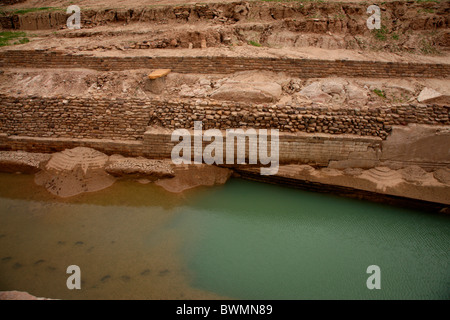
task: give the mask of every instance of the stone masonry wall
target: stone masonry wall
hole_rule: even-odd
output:
[[[450,64],[407,63],[340,60],[324,60],[262,57],[255,58],[247,57],[216,57],[212,56],[188,57],[101,57],[90,55],[72,55],[59,52],[51,52],[40,50],[33,51],[25,50],[10,50],[0,52],[0,68],[17,68],[21,67],[30,68],[88,68],[102,71],[117,70],[146,69],[172,69],[173,72],[182,73],[217,74],[227,74],[249,70],[265,70],[277,72],[284,72],[293,76],[304,78],[312,78],[336,76],[345,77],[365,77],[388,78],[394,77],[439,78],[450,78]]]
[[[151,130],[145,133],[142,141],[122,141],[103,139],[82,139],[9,136],[0,133],[0,150],[23,151],[49,153],[62,151],[67,148],[72,148],[80,146],[93,148],[110,155],[117,154],[136,157],[141,156],[150,158],[171,159],[172,148],[179,142],[171,142],[171,132],[156,132]],[[330,161],[348,160],[355,153],[369,154],[374,150],[381,150],[381,139],[372,137],[339,136],[323,134],[319,135],[281,133],[279,137],[279,163],[307,163],[327,166]],[[224,163],[227,150],[224,140]],[[246,159],[248,164],[248,144],[247,146]],[[204,149],[210,142],[203,142]],[[237,154],[236,142],[235,138],[235,158]],[[268,148],[270,156],[270,141]],[[194,139],[192,135],[192,144]]]
[[[17,98],[0,95],[0,132],[15,135],[37,137],[95,138],[110,139],[108,138],[135,140],[141,139],[150,119],[149,114],[151,103],[141,100],[135,100],[131,101],[108,99],[99,100],[78,98],[44,98],[40,97],[28,98]]]
[[[449,114],[450,110],[448,106],[430,106],[404,104],[399,106],[368,108],[350,108],[334,109],[323,106],[293,105],[246,105],[239,103],[226,103],[214,101],[202,101],[198,103],[189,100],[177,101],[127,99],[99,99],[72,97],[55,97],[51,98],[35,97],[13,97],[0,94],[0,132],[12,136],[44,137],[82,139],[142,140],[148,126],[159,126],[166,129],[192,129],[195,121],[202,121],[204,130],[213,128],[223,130],[231,128],[277,129],[283,132],[294,132],[340,134],[348,134],[377,137],[386,139],[393,125],[421,124],[438,125],[450,125]]]
[[[327,166],[330,161],[350,160],[354,154],[364,154],[371,160],[378,160],[373,155],[380,151],[382,142],[381,138],[371,137],[358,137],[347,135],[313,134],[295,133],[279,133],[279,159],[280,163],[307,163]],[[171,132],[158,132],[158,129],[151,129],[144,134],[143,144],[146,156],[152,158],[170,158],[173,147],[180,142],[171,142]],[[258,145],[263,133],[255,129],[255,135],[250,134],[245,129],[243,134],[238,134],[241,138],[245,139],[245,155],[246,163],[248,163],[249,154],[249,150],[258,150]],[[223,163],[226,163],[226,158],[229,152],[233,152],[235,161],[237,156],[238,148],[237,138],[222,131],[223,141]],[[190,159],[193,160],[195,155],[194,132],[190,130],[191,142],[191,154]],[[267,144],[267,153],[270,157],[272,139],[270,130],[268,130],[266,138]],[[228,146],[228,139],[231,139],[234,150],[231,150]],[[202,144],[202,150],[211,143],[205,140]]]

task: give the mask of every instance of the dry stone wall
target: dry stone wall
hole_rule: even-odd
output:
[[[378,165],[387,158],[383,147],[387,137],[391,128],[405,127],[409,124],[424,124],[431,128],[444,128],[449,126],[449,107],[441,106],[404,105],[381,108],[352,108],[336,109],[308,106],[244,105],[237,103],[221,103],[209,101],[184,101],[97,99],[64,97],[54,98],[31,97],[23,98],[0,95],[0,150],[19,150],[49,153],[79,146],[90,147],[108,154],[120,154],[128,156],[142,156],[150,158],[170,158],[173,147],[179,142],[171,142],[171,134],[174,129],[193,129],[194,121],[202,121],[204,130],[214,128],[223,130],[237,128],[280,129],[279,159],[281,163],[306,163],[326,166],[337,161],[342,166],[359,166],[370,167]],[[448,165],[447,157],[436,159],[429,157],[435,151],[426,151],[411,159],[397,156],[395,166],[409,165],[413,159],[415,164],[436,167]],[[429,145],[433,142],[446,146],[447,140],[428,134],[423,142]],[[204,142],[203,148],[210,143]]]
[[[369,108],[349,108],[335,109],[323,106],[297,105],[274,105],[264,104],[256,105],[237,103],[226,103],[214,101],[169,101],[145,99],[100,99],[73,97],[55,97],[51,98],[35,97],[15,97],[0,94],[0,133],[20,136],[88,139],[142,140],[148,126],[159,126],[166,129],[193,129],[195,121],[202,121],[204,129],[215,129],[224,130],[232,128],[277,129],[283,132],[294,132],[340,134],[350,134],[377,137],[386,139],[393,125],[406,125],[412,123],[434,125],[450,125],[449,117],[450,107],[446,106],[420,105],[406,104],[397,106]]]

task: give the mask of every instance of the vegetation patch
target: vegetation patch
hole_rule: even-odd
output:
[[[439,50],[436,49],[431,43],[424,39],[423,38],[420,42],[420,50],[423,54],[428,55],[435,55],[440,54]]]
[[[438,3],[442,1],[439,0],[414,0],[418,3],[426,3],[431,2]]]
[[[379,29],[375,29],[372,31],[374,35],[377,40],[383,41],[387,40],[387,38],[388,30],[386,26],[383,26]]]
[[[256,47],[260,47],[262,46],[259,42],[255,41],[248,41],[248,44]]]
[[[0,14],[3,15],[21,15],[34,12],[49,11],[53,11],[62,10],[64,9],[53,7],[42,7],[38,8],[29,8],[10,10],[6,10],[0,11]]]
[[[384,91],[379,89],[374,89],[373,92],[380,97],[385,98],[386,98],[386,95]]]
[[[434,9],[428,8],[421,8],[423,9],[419,9],[418,12],[419,13],[434,13]]]
[[[21,44],[28,43],[29,41],[25,32],[21,32],[3,31],[4,32],[0,32],[0,47],[7,46],[13,44]]]

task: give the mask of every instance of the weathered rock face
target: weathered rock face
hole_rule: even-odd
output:
[[[301,90],[299,94],[311,100],[312,101],[320,103],[326,103],[330,101],[332,97],[328,94],[322,91],[322,86],[320,82],[315,82],[305,87]]]
[[[315,95],[322,93],[321,86],[320,82],[315,82],[306,86],[301,89],[300,94],[304,96],[309,98]]]
[[[161,78],[149,79],[145,79],[145,83],[144,88],[145,90],[155,94],[160,94],[165,90],[166,84],[166,79],[163,77],[159,77]]]
[[[211,88],[212,87],[203,86],[203,85],[199,88],[192,88],[185,84],[184,84],[180,86],[179,96],[186,98],[192,98],[194,97],[199,98],[203,98],[207,96]]]
[[[382,148],[383,151],[380,158],[381,161],[389,162],[430,163],[449,163],[450,129],[443,126],[411,125],[406,127],[398,126],[393,126],[392,134],[387,140],[383,141]]]
[[[352,85],[348,85],[346,89],[347,89],[348,102],[352,104],[353,103],[364,105],[366,104],[368,100],[368,96],[366,91],[356,86]]]
[[[71,197],[82,193],[98,191],[106,188],[112,185],[115,181],[114,177],[105,172],[104,168],[108,160],[108,156],[93,149],[81,147],[78,147],[73,149],[69,149],[59,153],[54,154],[42,171],[38,172],[35,177],[35,181],[38,185],[42,185],[50,192],[55,195],[62,197]]]
[[[230,178],[232,171],[228,169],[204,164],[199,165],[181,165],[174,168],[175,178],[159,180],[155,183],[170,192],[178,193],[200,186],[210,186],[223,184]]]
[[[414,94],[415,92],[415,90],[414,83],[404,79],[396,79],[394,83],[390,81],[385,84],[385,87],[388,88],[400,90],[403,92],[410,94]]]
[[[357,104],[359,107],[364,105],[369,101],[368,91],[353,84],[348,84],[348,82],[340,79],[335,79],[331,80],[327,80],[314,82],[302,88],[299,95],[312,101],[312,102],[323,103],[343,103],[346,99],[349,104]]]
[[[230,81],[225,83],[219,88],[211,94],[211,98],[219,100],[260,103],[277,101],[280,97],[282,92],[282,89],[280,85],[276,83],[262,83],[258,82],[248,83],[234,81]]]
[[[346,82],[342,80],[331,80],[327,81],[324,81],[322,84],[322,91],[328,94],[337,94],[342,95],[345,93],[344,88],[345,90],[344,86],[346,85]]]
[[[38,172],[41,165],[49,160],[51,156],[50,154],[35,153],[31,153],[20,151],[16,152],[4,151],[0,151],[0,172],[17,173],[15,172],[25,173],[29,174]]]
[[[139,178],[146,178],[150,180],[154,180],[162,178],[169,178],[174,176],[174,173],[171,167],[170,161],[160,160],[151,160],[143,158],[128,158],[118,155],[114,155],[109,158],[108,163],[105,168],[105,171],[110,174],[117,177],[126,176],[131,176]]]
[[[439,169],[434,172],[434,177],[440,182],[447,185],[450,185],[450,170],[442,168],[443,169]]]
[[[449,103],[450,105],[450,95],[446,94],[442,94],[439,92],[433,89],[426,87],[421,92],[417,98],[418,101],[422,103],[444,104],[448,105]]]

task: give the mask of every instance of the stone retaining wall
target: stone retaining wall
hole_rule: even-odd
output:
[[[162,133],[150,130],[145,133],[142,141],[135,141],[99,139],[85,139],[51,138],[15,136],[9,136],[0,133],[0,150],[16,151],[20,150],[29,152],[50,153],[62,151],[66,149],[80,146],[93,148],[109,155],[118,154],[135,157],[142,156],[150,158],[164,159],[171,158],[172,149],[179,142],[171,142],[171,132]],[[351,159],[353,153],[370,153],[381,148],[381,139],[370,137],[338,136],[330,135],[289,134],[285,133],[279,135],[279,163],[307,163],[327,166],[330,161],[338,161]],[[210,142],[203,142],[204,149]],[[236,142],[235,138],[235,156],[237,155]],[[225,163],[226,152],[223,152]],[[195,140],[192,135],[192,142]]]
[[[287,73],[293,76],[304,78],[315,78],[335,76],[344,77],[363,77],[386,78],[397,77],[402,78],[406,77],[427,78],[450,78],[450,64],[409,63],[365,61],[304,59],[258,57],[253,58],[247,57],[218,57],[214,56],[184,57],[141,57],[101,57],[89,55],[72,55],[59,52],[50,52],[42,50],[31,51],[27,50],[11,50],[0,52],[0,68],[86,68],[103,71],[141,69],[170,69],[174,72],[181,73],[216,74],[227,74],[250,70],[262,70]]]
[[[103,99],[63,97],[44,98],[40,97],[16,97],[0,95],[0,133],[19,136],[88,139],[142,140],[147,127],[156,125],[169,130],[180,129],[192,129],[195,121],[202,121],[204,129],[215,129],[224,130],[232,128],[277,129],[283,132],[294,132],[340,134],[352,134],[360,136],[387,137],[393,125],[421,124],[436,125],[450,125],[449,114],[450,108],[446,106],[401,105],[388,107],[335,109],[323,106],[295,105],[247,105],[240,103],[226,103],[214,101],[202,101],[197,103],[189,100],[179,100],[175,101],[130,99]]]
[[[329,166],[342,169],[352,167],[369,168],[377,166],[387,166],[397,169],[412,165],[416,165],[429,169],[434,169],[442,167],[450,167],[450,161],[448,157],[448,146],[450,136],[444,127],[436,126],[436,135],[432,131],[433,126],[426,126],[412,127],[408,126],[407,130],[413,135],[412,139],[401,143],[391,136],[385,141],[377,137],[365,137],[343,134],[342,135],[297,133],[279,133],[279,160],[281,164],[297,163],[324,166]],[[170,158],[174,146],[180,142],[171,142],[171,131],[161,128],[153,127],[144,132],[142,141],[127,140],[93,139],[11,136],[0,132],[0,150],[16,151],[21,150],[30,152],[51,153],[80,146],[93,148],[109,155],[116,154],[135,157],[141,156],[149,158],[164,159]],[[191,159],[194,159],[194,141],[193,132],[191,129]],[[223,155],[225,160],[228,151],[225,138]],[[394,133],[400,134],[403,127],[394,127]],[[411,149],[409,154],[402,154],[402,148]],[[234,154],[236,159],[237,151],[235,138],[234,143]],[[392,148],[398,145],[399,152],[393,153]],[[203,150],[211,142],[202,142]],[[248,163],[248,141],[246,151],[246,163]],[[424,128],[431,131],[425,134],[421,132]],[[267,150],[270,151],[270,141]],[[222,131],[224,138],[227,134]]]

